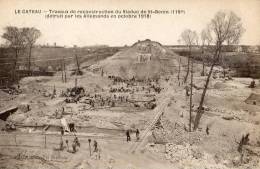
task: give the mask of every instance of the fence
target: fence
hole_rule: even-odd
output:
[[[32,147],[47,148],[45,149],[52,148],[59,148],[60,143],[61,135],[57,134],[48,134],[32,133],[34,134],[28,133],[1,133],[0,136],[0,147],[3,146],[15,146],[19,147],[20,146],[28,147]],[[81,144],[85,146],[89,144],[87,140],[91,138],[93,139],[97,139],[116,140],[123,140],[123,136],[106,136],[92,135],[88,136],[84,135],[77,135]],[[64,145],[65,144],[65,140],[68,140],[70,145],[71,144],[75,137],[73,133],[66,135],[63,136]]]
[[[26,134],[28,133],[23,134],[19,133],[20,134],[15,133],[13,134],[0,134],[0,146],[21,146],[34,147],[38,147],[47,148],[51,146],[51,147],[58,146],[60,142],[60,136],[56,135],[37,134]],[[70,137],[73,137],[71,136],[66,136],[66,139]]]

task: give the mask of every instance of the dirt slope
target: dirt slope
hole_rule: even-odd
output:
[[[178,65],[178,56],[167,48],[163,47],[160,43],[146,39],[148,40],[139,41],[131,46],[130,48],[125,49],[111,57],[104,60],[99,63],[92,66],[91,67],[92,70],[99,70],[103,69],[104,73],[108,75],[112,75],[130,78],[134,76],[139,78],[148,77],[154,77],[167,74],[170,74],[177,71]]]

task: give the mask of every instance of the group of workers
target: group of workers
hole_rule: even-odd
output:
[[[73,149],[68,148],[70,147],[69,144],[69,140],[67,139],[65,140],[66,146],[64,146],[63,137],[63,133],[65,132],[61,132],[62,134],[60,144],[59,150],[62,151],[67,147],[67,152],[74,153],[76,153],[80,147],[80,143],[78,138],[75,134],[74,136],[75,136],[71,144],[71,148]],[[101,149],[98,145],[98,143],[95,139],[93,142],[93,152],[91,152],[91,147],[89,147],[90,152],[90,156],[94,155],[94,157],[96,160],[101,158],[100,152],[101,154]],[[90,144],[91,140],[92,139],[87,140],[89,141],[89,146],[91,146]]]
[[[71,144],[72,149],[69,148],[69,143],[68,139],[65,140],[66,146],[64,144],[63,138],[64,134],[64,130],[62,128],[61,133],[61,137],[59,150],[62,151],[67,147],[67,151],[71,153],[76,153],[78,151],[77,146],[78,148],[80,147],[80,143],[78,138],[74,132],[74,138]],[[96,159],[100,159],[101,155],[101,150],[99,146],[98,147],[98,143],[95,139],[93,142],[93,152],[91,152],[91,139],[88,139],[89,144],[90,156],[93,154],[95,158]],[[133,131],[128,129],[126,132],[127,142],[130,142],[131,140],[131,132],[133,132]],[[139,129],[136,129],[135,132],[136,137],[136,141],[139,141],[140,139],[140,133]]]
[[[119,102],[118,101],[122,103],[123,102],[127,102],[128,100],[128,96],[120,96],[122,95],[118,96],[116,95],[108,96],[96,95],[95,93],[95,97],[91,97],[89,104],[92,106],[90,107],[94,107],[98,105],[101,106],[107,106],[105,105],[113,107],[115,106],[115,102]]]
[[[67,151],[69,152],[76,153],[77,151],[77,147],[80,147],[80,143],[78,138],[75,134],[74,132],[74,134],[75,138],[74,136],[74,140],[73,140],[71,145],[72,149],[73,150],[70,150],[69,145],[69,141],[67,139],[65,140],[66,146],[64,146],[63,138],[64,132],[63,128],[61,131],[60,147],[59,148],[60,150],[64,150],[65,147],[67,147]]]

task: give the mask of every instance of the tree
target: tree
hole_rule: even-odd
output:
[[[6,28],[5,26],[5,31],[3,35],[2,34],[2,38],[6,39],[10,48],[14,50],[15,53],[13,66],[12,71],[12,80],[15,80],[15,78],[17,62],[19,55],[22,49],[24,49],[26,44],[25,35],[25,30],[23,29],[12,26],[7,26]]]
[[[181,65],[181,55],[179,59],[178,73],[177,77],[179,86],[180,86],[180,79]],[[180,46],[181,43],[181,39],[178,39],[177,41]]]
[[[242,23],[240,18],[234,13],[230,11],[231,12],[223,11],[218,11],[214,17],[211,21],[209,25],[210,32],[213,34],[213,38],[215,42],[214,51],[212,62],[206,81],[205,86],[202,93],[198,109],[195,119],[194,124],[194,131],[198,128],[200,120],[202,116],[203,112],[203,106],[205,97],[208,87],[211,75],[213,71],[214,66],[218,63],[220,56],[221,56],[222,48],[225,43],[236,44],[238,43],[241,36],[244,30],[242,26]]]
[[[203,64],[203,66],[201,74],[203,77],[205,74],[205,62],[206,58],[205,51],[205,47],[208,48],[209,48],[210,43],[211,45],[212,40],[211,33],[210,35],[209,29],[203,29],[201,32],[201,57]]]
[[[78,47],[74,46],[74,50],[76,62],[77,70],[76,71],[76,75],[82,75],[82,73],[80,69],[80,66],[77,54],[77,48]]]
[[[33,45],[34,45],[37,39],[41,36],[41,32],[37,29],[33,27],[29,28],[23,28],[23,29],[25,33],[25,38],[27,45],[29,48],[28,64],[28,70],[30,74],[31,71],[31,57]]]
[[[198,37],[196,32],[189,29],[187,29],[183,31],[181,35],[181,39],[185,45],[187,45],[189,49],[188,62],[187,66],[187,70],[186,74],[184,78],[184,83],[186,83],[189,73],[190,69],[190,64],[191,50],[193,45],[196,45],[198,38]]]
[[[178,79],[179,85],[180,87],[180,79],[181,65],[181,56],[179,59],[178,73],[177,77]]]
[[[192,126],[191,128],[192,118],[192,110],[193,104],[192,100],[193,90],[193,57],[191,57],[191,71],[190,80],[191,78],[190,83],[190,104],[189,119],[189,132],[191,132],[192,128],[191,130]]]

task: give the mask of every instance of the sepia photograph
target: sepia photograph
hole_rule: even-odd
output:
[[[0,0],[0,169],[260,169],[260,0],[54,0]]]

